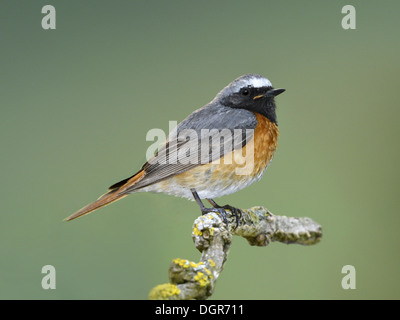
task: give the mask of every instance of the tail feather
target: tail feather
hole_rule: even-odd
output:
[[[103,195],[97,200],[94,202],[84,207],[75,213],[71,215],[64,220],[69,221],[90,213],[100,208],[125,197],[128,194],[119,194],[118,190],[114,190]]]
[[[140,171],[135,175],[127,179],[126,183],[116,187],[100,197],[99,199],[92,203],[84,207],[75,213],[64,219],[66,221],[70,221],[82,216],[90,213],[102,207],[112,203],[127,196],[129,194],[124,192],[125,190],[133,185],[138,181],[144,176],[144,171]]]

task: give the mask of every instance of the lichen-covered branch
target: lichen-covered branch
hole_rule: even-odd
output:
[[[212,295],[217,280],[224,266],[232,240],[232,234],[246,238],[251,246],[266,246],[271,242],[277,241],[288,244],[312,245],[318,243],[322,236],[321,226],[309,218],[298,218],[272,215],[265,207],[254,207],[249,209],[243,209],[238,226],[234,215],[227,216],[228,222],[227,226],[216,213],[209,213],[199,217],[195,220],[192,233],[192,237],[196,247],[202,254],[200,262],[196,263],[179,258],[172,261],[169,271],[169,277],[170,283],[158,285],[150,291],[149,298],[154,299],[179,300],[196,299],[206,299]]]

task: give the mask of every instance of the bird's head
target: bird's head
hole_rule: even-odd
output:
[[[215,99],[221,104],[233,108],[240,108],[259,113],[267,117],[271,121],[277,124],[276,113],[275,111],[276,107],[274,99],[276,96],[285,91],[285,89],[274,89],[270,81],[266,78],[257,74],[246,74],[236,79],[218,93]]]

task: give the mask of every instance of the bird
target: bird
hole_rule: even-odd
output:
[[[214,199],[236,192],[259,180],[271,162],[278,145],[279,132],[276,111],[275,97],[285,91],[285,89],[275,89],[269,79],[257,74],[245,74],[235,79],[220,91],[209,103],[193,112],[177,125],[170,133],[165,142],[145,164],[133,175],[110,186],[108,192],[65,219],[69,221],[85,215],[134,193],[141,192],[161,193],[196,201],[203,215],[210,212],[214,212],[220,215],[226,223],[227,210],[236,216],[237,224],[241,213],[240,209],[227,205],[219,206]],[[206,200],[212,205],[208,209],[201,200]]]

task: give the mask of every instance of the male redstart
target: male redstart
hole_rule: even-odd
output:
[[[270,81],[261,75],[247,74],[236,79],[218,93],[210,103],[192,113],[171,132],[165,143],[152,158],[147,161],[137,173],[111,186],[108,192],[95,201],[68,217],[67,221],[80,217],[122,198],[131,193],[142,192],[164,193],[175,196],[184,197],[197,202],[203,214],[216,211],[226,221],[226,208],[238,217],[240,210],[229,205],[219,206],[213,199],[236,192],[259,180],[270,162],[276,149],[279,132],[277,124],[275,97],[286,89],[274,89]],[[207,199],[213,208],[206,208],[200,199]]]

